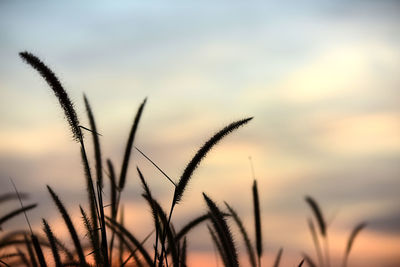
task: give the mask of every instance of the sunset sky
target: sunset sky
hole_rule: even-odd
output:
[[[215,147],[197,170],[181,203],[175,210],[173,221],[177,228],[207,209],[201,193],[205,192],[222,207],[225,200],[235,207],[254,240],[251,190],[252,176],[248,157],[252,157],[260,192],[265,253],[264,266],[270,266],[279,247],[284,247],[282,266],[293,266],[300,261],[302,250],[315,257],[306,221],[311,215],[303,196],[311,195],[319,202],[328,221],[332,256],[337,262],[342,257],[348,235],[357,222],[367,221],[369,225],[356,240],[349,267],[400,266],[400,74],[400,3],[396,1],[151,1],[69,1],[62,4],[50,1],[0,1],[0,194],[12,191],[9,176],[14,180],[19,190],[30,194],[29,203],[37,202],[40,207],[28,213],[32,223],[39,231],[42,217],[46,218],[68,243],[69,237],[46,189],[49,184],[66,203],[83,237],[78,204],[86,205],[85,184],[78,143],[74,142],[56,98],[42,78],[19,58],[18,52],[29,51],[41,58],[58,76],[74,102],[82,124],[88,126],[82,96],[87,95],[94,110],[104,156],[113,160],[119,174],[127,137],[136,111],[143,98],[148,98],[135,143],[173,179],[178,180],[185,166],[197,150],[212,134],[233,121],[252,116],[254,120],[228,137]],[[152,215],[141,196],[142,190],[135,170],[136,164],[142,169],[154,194],[167,209],[173,194],[172,185],[147,161],[133,150],[123,201],[128,228],[143,239],[151,230]],[[217,266],[211,240],[204,224],[188,236],[190,266]],[[1,226],[4,231],[27,227],[21,216]],[[243,266],[248,266],[241,237],[232,223]],[[16,201],[0,207],[1,215],[19,206]],[[90,134],[86,134],[87,143],[92,157]],[[105,198],[110,197],[107,183]]]

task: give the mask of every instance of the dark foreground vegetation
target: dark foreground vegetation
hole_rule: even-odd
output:
[[[29,230],[1,232],[0,243],[0,266],[69,266],[164,266],[183,267],[187,266],[187,244],[186,235],[194,228],[202,224],[206,225],[224,266],[231,267],[239,266],[237,249],[231,233],[229,221],[238,228],[248,256],[248,264],[252,267],[261,267],[261,259],[263,255],[263,247],[259,195],[257,181],[254,177],[252,189],[254,216],[255,238],[251,240],[240,217],[233,207],[226,202],[224,207],[219,207],[205,192],[203,195],[207,211],[198,215],[177,231],[171,222],[174,209],[180,204],[186,188],[197,167],[215,145],[225,137],[253,119],[247,118],[231,123],[213,135],[197,152],[187,165],[177,183],[175,182],[144,153],[134,145],[135,136],[146,102],[146,98],[139,106],[127,141],[122,164],[118,175],[111,159],[104,160],[100,146],[99,135],[91,107],[85,95],[84,100],[91,128],[82,126],[67,93],[55,75],[40,59],[28,52],[19,53],[23,60],[39,72],[54,92],[64,112],[72,133],[73,138],[78,144],[84,169],[89,210],[79,206],[82,217],[82,222],[87,232],[89,245],[79,237],[70,216],[61,199],[51,187],[47,186],[49,194],[65,224],[72,240],[73,248],[67,247],[57,237],[52,230],[51,223],[43,219],[43,233],[32,231],[26,211],[36,208],[36,204],[24,205],[22,201],[27,198],[25,194],[20,194],[15,186],[15,193],[0,195],[0,204],[16,199],[20,200],[21,208],[0,217],[0,225],[16,216],[24,214]],[[137,175],[143,187],[142,196],[149,205],[155,229],[147,235],[145,239],[140,240],[124,226],[124,211],[121,207],[120,199],[126,184],[131,152],[134,148],[151,163],[175,186],[169,210],[164,210],[151,191],[141,170],[136,166]],[[299,256],[299,266],[309,266],[330,267],[329,247],[327,226],[320,208],[312,197],[305,198],[315,217],[308,222],[316,253],[316,259],[305,253]],[[361,223],[355,227],[351,234],[344,254],[342,266],[347,266],[348,257],[355,238],[365,224]],[[90,135],[93,143],[95,159],[95,166],[90,166],[85,145],[84,131]],[[106,179],[109,185],[111,198],[106,202],[111,204],[110,209],[104,209],[103,190]],[[284,250],[280,249],[272,266],[278,267]],[[152,244],[152,250],[146,249],[145,242]]]

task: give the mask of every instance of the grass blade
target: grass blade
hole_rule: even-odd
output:
[[[18,199],[18,195],[15,193],[7,193],[0,195],[0,204],[4,202],[16,199]],[[25,193],[19,193],[20,198],[22,199],[26,199],[28,195]]]
[[[134,142],[135,136],[139,123],[143,110],[147,100],[147,98],[146,97],[140,106],[137,112],[130,132],[126,146],[125,151],[124,157],[119,180],[119,187],[121,191],[124,187],[126,182],[126,177],[129,164],[130,154],[131,156],[131,150]]]
[[[0,218],[0,231],[1,229],[1,225],[5,222],[20,214],[25,212],[36,207],[38,205],[36,204],[33,204],[26,206],[15,210],[7,214]]]
[[[89,102],[85,94],[84,96],[84,100],[87,113],[90,125],[92,136],[95,155],[96,171],[97,179],[102,189],[103,187],[102,164],[101,150],[100,145],[98,133],[93,113]]]

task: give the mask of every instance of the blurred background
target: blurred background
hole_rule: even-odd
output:
[[[77,204],[86,204],[85,185],[79,147],[73,140],[56,98],[42,78],[19,58],[18,52],[27,50],[41,58],[57,75],[74,101],[82,124],[88,125],[82,97],[85,92],[95,113],[103,154],[112,159],[119,173],[126,141],[136,111],[143,98],[148,98],[135,143],[171,177],[176,180],[198,148],[216,131],[231,122],[249,116],[255,116],[254,120],[221,142],[202,163],[193,178],[181,204],[175,210],[173,221],[177,228],[207,210],[201,193],[205,192],[222,206],[224,200],[236,208],[254,240],[251,187],[252,176],[248,157],[252,157],[260,193],[265,254],[263,260],[264,266],[271,266],[276,252],[283,246],[282,266],[293,266],[300,261],[303,251],[315,256],[306,221],[312,215],[303,197],[310,194],[319,202],[329,225],[330,250],[334,263],[339,263],[352,227],[365,220],[369,224],[356,240],[348,266],[400,266],[400,153],[400,3],[396,1],[336,1],[203,1],[199,2],[179,1],[70,1],[61,3],[52,1],[0,1],[0,195],[13,190],[8,177],[13,178],[19,190],[30,194],[28,203],[38,202],[40,207],[28,213],[32,223],[39,231],[42,216],[53,225],[58,236],[69,242],[68,233],[49,196],[45,185],[50,185],[66,203],[82,236],[85,235]],[[173,194],[172,185],[147,161],[133,150],[123,202],[127,227],[139,237],[144,238],[151,229],[152,216],[141,195],[142,190],[134,166],[140,166],[154,194],[168,208]],[[189,266],[220,266],[204,224],[188,235]],[[5,232],[27,227],[22,215],[2,226]],[[232,224],[243,266],[249,266],[241,238]],[[2,214],[19,206],[16,201],[0,207]],[[110,197],[107,184],[105,198]]]

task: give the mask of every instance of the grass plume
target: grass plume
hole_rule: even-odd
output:
[[[250,265],[253,267],[257,267],[255,252],[248,235],[246,230],[240,218],[237,213],[229,204],[225,202],[225,204],[233,218],[239,229],[246,247],[247,252],[249,259]]]
[[[234,267],[238,267],[239,265],[237,256],[237,252],[235,246],[232,235],[224,217],[222,213],[215,203],[203,192],[203,196],[209,209],[211,216],[213,226],[219,240],[222,246],[225,255],[226,255],[229,266]]]
[[[53,232],[51,229],[50,225],[48,223],[45,219],[42,219],[43,225],[43,230],[45,233],[49,242],[51,249],[54,261],[56,267],[61,267],[62,265],[58,247],[57,246],[56,240],[55,240]]]
[[[187,185],[193,173],[196,169],[200,163],[206,156],[209,151],[222,139],[227,135],[237,129],[241,126],[249,122],[252,118],[252,117],[234,122],[225,127],[213,136],[200,148],[192,159],[188,164],[184,170],[180,178],[175,190],[173,203],[178,203],[181,199]]]
[[[49,192],[54,202],[63,218],[64,221],[67,227],[75,247],[76,251],[78,255],[81,266],[87,266],[87,263],[84,255],[83,250],[76,231],[74,226],[68,213],[66,209],[57,195],[51,188],[50,186],[47,186]]]
[[[21,58],[39,72],[40,75],[44,78],[55,94],[61,106],[64,111],[66,118],[70,126],[73,136],[73,140],[79,141],[83,139],[82,133],[79,126],[79,121],[72,102],[58,79],[51,69],[44,64],[40,59],[31,53],[24,51],[26,52],[20,52],[19,54]]]
[[[255,231],[255,235],[256,245],[258,260],[258,266],[261,267],[261,257],[263,252],[262,239],[261,219],[260,210],[259,197],[258,190],[257,181],[258,180],[254,179],[252,188],[253,202],[254,213]]]
[[[99,137],[94,117],[90,104],[85,94],[84,96],[84,101],[89,121],[92,135],[95,157],[96,170],[97,180],[101,187],[102,189],[103,185],[102,164],[102,162],[101,151]]]

